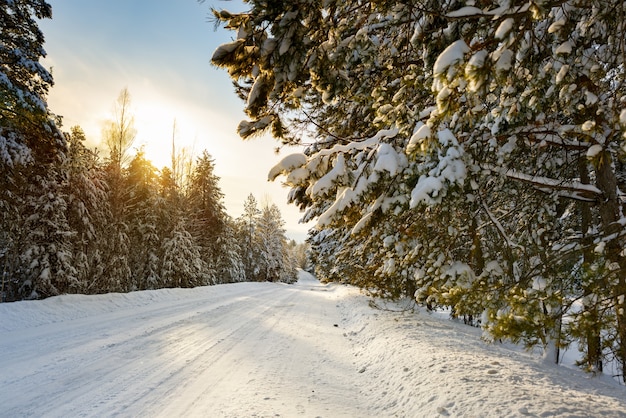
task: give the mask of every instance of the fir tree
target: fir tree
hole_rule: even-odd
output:
[[[130,288],[137,289],[154,288],[160,281],[159,275],[160,241],[157,228],[157,185],[158,173],[155,167],[145,158],[143,150],[139,150],[129,164],[125,178],[125,188],[129,196],[127,202],[128,212],[126,216],[126,221],[129,227],[130,250],[129,259],[133,283]]]
[[[204,260],[211,270],[210,274],[218,280],[232,281],[230,278],[222,278],[215,276],[220,271],[228,270],[228,267],[218,265],[222,261],[229,263],[227,259],[222,258],[220,244],[226,230],[226,213],[222,202],[223,194],[219,186],[219,178],[214,172],[214,161],[208,152],[204,151],[202,155],[197,159],[187,187],[190,229],[194,235],[194,239],[202,249],[201,253]]]
[[[44,19],[53,17],[51,7],[47,2],[39,0],[17,0],[0,3],[0,89],[2,93],[0,99],[0,158],[3,168],[31,162],[33,158],[39,163],[51,162],[65,146],[64,139],[56,127],[47,107],[46,96],[53,83],[53,78],[39,61],[46,55],[43,45],[44,37],[38,26],[36,19]]]
[[[71,233],[65,217],[66,199],[62,192],[65,180],[63,173],[58,171],[58,164],[62,163],[66,149],[65,138],[57,128],[54,117],[47,108],[46,95],[53,82],[52,75],[38,62],[46,55],[43,48],[44,38],[35,19],[51,18],[51,6],[43,1],[19,0],[0,3],[0,175],[2,182],[0,189],[0,208],[2,212],[0,240],[0,262],[2,270],[2,300],[11,300],[61,292],[75,285],[75,274],[71,267],[71,253],[68,241]],[[45,234],[50,234],[48,241],[44,240]]]
[[[57,172],[58,183],[52,178],[33,177],[30,181],[24,197],[24,216],[24,222],[21,226],[26,233],[24,249],[20,257],[25,279],[21,286],[23,296],[27,298],[47,297],[64,293],[75,293],[80,287],[74,263],[71,241],[74,237],[74,231],[71,230],[66,217],[67,211],[67,198],[61,191],[64,185],[62,181],[63,175]]]
[[[262,281],[280,281],[290,283],[296,280],[295,265],[292,255],[288,248],[287,243],[282,216],[278,207],[274,204],[266,204],[262,208],[257,220],[256,237],[260,250],[260,255],[259,276]]]
[[[183,221],[181,219],[174,229],[171,236],[166,238],[162,242],[162,249],[163,255],[161,269],[161,275],[166,287],[180,287],[184,288],[214,284],[214,276],[207,274],[208,268],[200,253],[201,249],[196,243],[191,235],[187,230]]]
[[[220,279],[220,283],[239,282],[246,280],[245,268],[242,257],[242,249],[236,233],[237,226],[231,218],[227,218],[224,227],[224,232],[219,240],[219,250],[218,259],[216,264],[217,268],[217,275]]]
[[[77,293],[88,293],[94,291],[93,285],[98,279],[101,274],[100,268],[102,260],[101,242],[107,226],[106,221],[110,218],[107,194],[107,188],[97,155],[85,146],[85,135],[81,128],[77,126],[72,128],[68,138],[68,149],[67,158],[62,167],[67,176],[67,180],[64,192],[67,197],[67,219],[74,235],[72,241],[72,251],[78,282]]]
[[[258,207],[256,199],[253,194],[249,194],[244,203],[244,212],[238,220],[238,239],[240,243],[242,253],[241,258],[243,263],[246,281],[259,281],[260,249],[259,244],[256,238],[257,232],[257,223],[258,217],[261,213]]]

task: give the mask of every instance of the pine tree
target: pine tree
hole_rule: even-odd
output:
[[[283,258],[282,246],[283,246],[282,240],[284,233],[283,226],[280,222],[280,218],[277,217],[277,209],[275,205],[267,205],[262,207],[261,212],[258,218],[257,237],[259,241],[261,252],[261,257],[260,276],[263,281],[279,281]]]
[[[171,238],[174,234],[174,230],[184,219],[185,207],[185,199],[173,176],[172,172],[168,167],[164,167],[160,172],[156,194],[155,208],[156,218],[156,228],[160,243],[161,248],[159,252],[160,261],[164,255],[163,245],[165,240]],[[162,271],[158,275],[159,281],[156,283],[148,283],[148,288],[160,288],[167,285],[167,280]]]
[[[559,1],[548,4],[485,1],[477,2],[423,0],[403,2],[272,2],[251,1],[249,13],[214,13],[229,28],[238,30],[238,39],[215,50],[212,62],[229,70],[250,119],[241,123],[238,131],[244,138],[268,129],[285,144],[305,134],[316,139],[303,153],[287,157],[270,172],[270,178],[285,174],[292,201],[307,210],[306,219],[318,218],[318,227],[333,237],[337,254],[326,254],[345,264],[334,268],[354,279],[366,272],[384,293],[417,291],[416,297],[428,303],[450,305],[457,316],[482,314],[483,326],[491,335],[546,346],[563,344],[561,318],[579,299],[597,323],[574,321],[567,326],[581,335],[589,335],[588,328],[607,329],[605,343],[620,362],[626,377],[626,258],[623,252],[623,204],[618,198],[625,178],[623,165],[626,124],[624,69],[624,26],[613,16],[625,14],[623,1]],[[584,259],[589,247],[594,248],[594,260]]]

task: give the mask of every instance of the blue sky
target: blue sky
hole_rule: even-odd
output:
[[[210,66],[210,58],[217,46],[231,40],[235,34],[221,29],[215,32],[210,13],[210,7],[232,11],[244,10],[245,6],[239,1],[159,0],[149,2],[137,0],[48,0],[53,9],[53,19],[40,22],[46,41],[45,46],[48,56],[44,62],[52,71],[56,83],[48,99],[50,109],[63,117],[64,130],[78,124],[84,129],[90,143],[99,149],[100,133],[104,121],[111,118],[114,103],[120,91],[126,87],[130,91],[137,135],[135,147],[144,146],[147,155],[159,169],[169,163],[173,123],[176,118],[176,139],[179,147],[186,147],[198,156],[205,148],[214,158],[228,213],[235,218],[242,213],[244,199],[252,192],[259,201],[270,200],[280,207],[290,237],[302,240],[306,235],[306,226],[296,224],[301,215],[295,207],[286,205],[287,188],[266,181],[268,170],[286,154],[300,150],[286,150],[279,156],[274,154],[275,143],[270,137],[244,142],[234,132],[240,120],[245,118],[241,101],[236,97],[226,72]]]

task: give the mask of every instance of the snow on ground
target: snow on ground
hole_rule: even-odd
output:
[[[334,284],[323,285],[305,272],[296,285],[251,283],[92,296],[61,296],[40,301],[0,304],[0,416],[14,417],[29,416],[64,417],[72,416],[195,417],[421,417],[448,416],[479,417],[533,416],[538,417],[626,417],[626,388],[608,379],[592,378],[577,370],[551,365],[515,348],[486,344],[480,340],[480,331],[427,313],[402,310],[395,304],[384,305],[360,294],[356,288]]]

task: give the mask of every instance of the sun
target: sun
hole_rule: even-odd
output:
[[[189,127],[192,123],[181,112],[166,104],[157,102],[141,102],[134,104],[133,108],[135,127],[137,135],[132,149],[143,149],[146,158],[150,160],[156,168],[160,168],[171,165],[173,146],[173,140],[176,154],[189,146]]]

